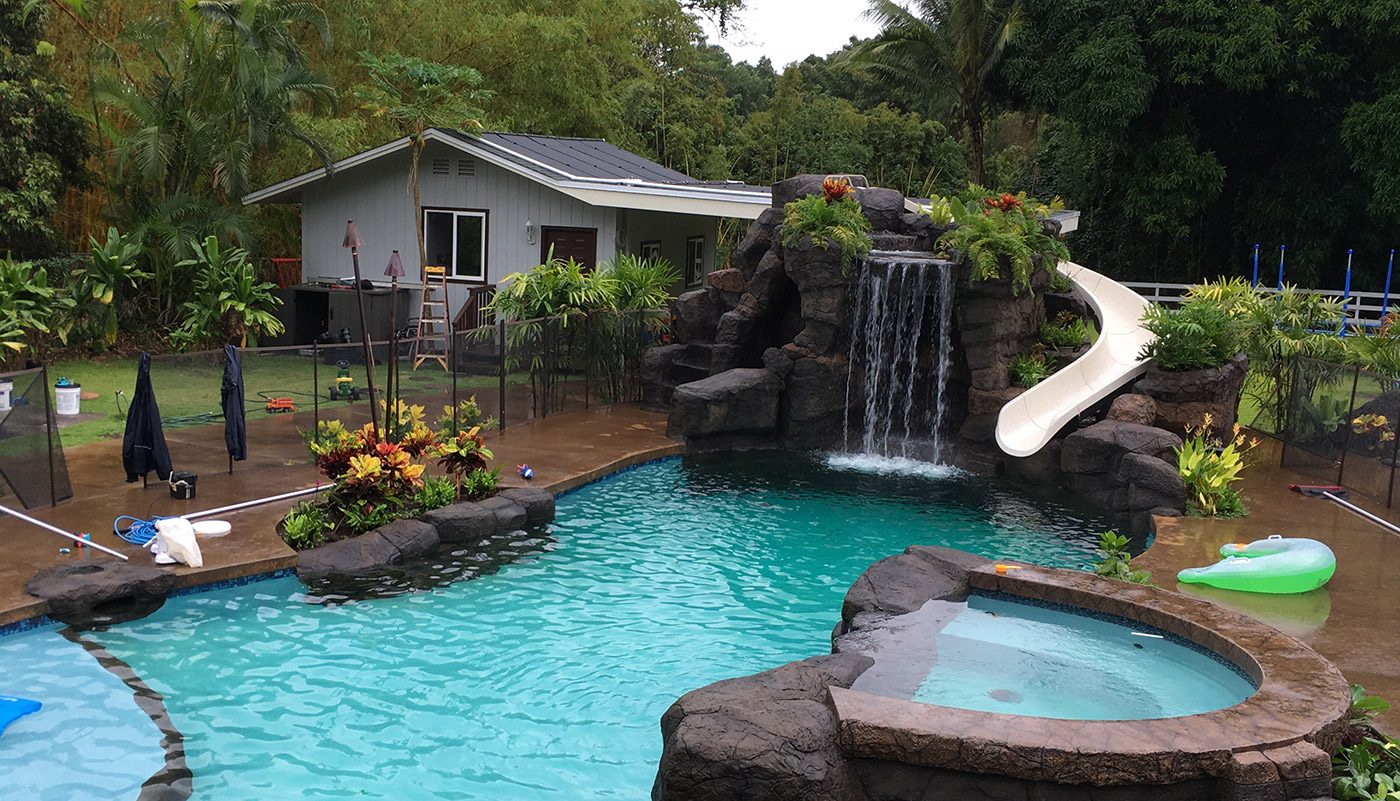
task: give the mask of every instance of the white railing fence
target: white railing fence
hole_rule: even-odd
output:
[[[1370,328],[1379,327],[1385,316],[1385,303],[1392,305],[1400,304],[1400,293],[1393,293],[1388,297],[1381,292],[1352,291],[1348,297],[1342,290],[1328,289],[1310,289],[1302,291],[1313,292],[1340,300],[1346,298],[1344,309],[1348,329],[1354,326]],[[1139,282],[1124,281],[1120,283],[1133,289],[1151,302],[1170,305],[1181,304],[1191,284]],[[1260,285],[1259,290],[1263,292],[1276,292],[1275,287]]]

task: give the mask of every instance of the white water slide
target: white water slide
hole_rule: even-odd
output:
[[[1077,292],[1090,306],[1100,321],[1099,338],[1083,356],[1015,398],[1001,409],[996,428],[996,443],[1009,455],[1020,457],[1033,455],[1046,445],[1071,419],[1145,371],[1149,361],[1139,358],[1140,351],[1154,337],[1139,324],[1148,302],[1132,289],[1087,268],[1070,262],[1061,262],[1058,269],[1074,283]]]

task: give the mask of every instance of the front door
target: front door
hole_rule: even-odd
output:
[[[543,227],[541,233],[541,261],[548,259],[552,250],[553,258],[563,260],[572,259],[589,270],[597,265],[597,228],[587,228]]]

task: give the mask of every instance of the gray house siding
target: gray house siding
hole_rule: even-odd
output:
[[[684,280],[688,238],[703,237],[703,275],[714,269],[719,218],[634,210],[620,211],[620,236],[628,253],[641,254],[643,243],[659,241],[661,256],[670,262],[681,276],[681,280],[671,289],[674,295],[700,284],[686,285]]]
[[[540,230],[548,226],[598,229],[598,259],[610,258],[617,250],[618,210],[592,206],[530,180],[438,143],[430,143],[420,162],[420,196],[423,207],[487,211],[487,283],[497,283],[508,274],[529,269],[540,261]],[[362,276],[379,281],[392,249],[399,249],[410,282],[415,282],[419,271],[416,225],[408,176],[410,156],[406,151],[392,154],[305,188],[302,200],[303,279],[342,278],[352,273],[349,255],[341,246],[346,220],[354,218],[366,244],[361,253]],[[448,288],[452,313],[464,302],[473,283],[451,281]],[[527,231],[527,222],[533,224],[533,244]],[[442,167],[445,159],[446,175],[434,171]]]

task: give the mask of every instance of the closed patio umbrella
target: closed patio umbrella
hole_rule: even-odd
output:
[[[149,471],[154,470],[162,481],[168,481],[172,468],[169,452],[163,433],[160,414],[150,379],[150,355],[143,351],[139,358],[137,379],[131,403],[128,409],[122,452],[123,465],[127,474],[126,482],[133,482],[145,476]]]
[[[243,376],[237,348],[231,344],[225,344],[225,365],[221,385],[221,403],[225,424],[225,439],[230,461],[230,473],[232,470],[232,461],[241,461],[246,459],[247,448],[246,441],[245,394]]]

